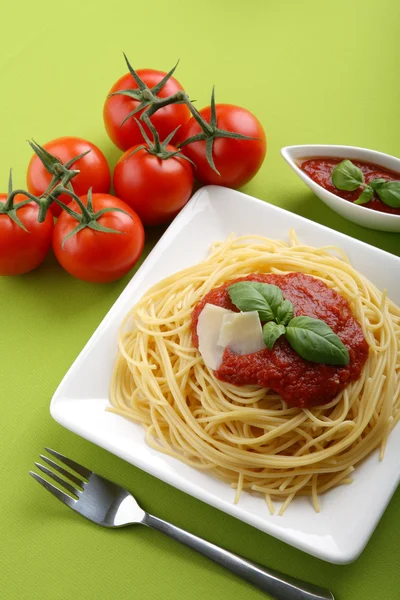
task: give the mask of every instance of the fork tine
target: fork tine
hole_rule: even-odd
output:
[[[72,498],[60,490],[52,484],[39,475],[32,471],[29,471],[30,475],[47,490],[64,503],[73,509],[78,501]]]
[[[75,489],[72,485],[64,480],[45,466],[44,466],[37,462],[35,462],[35,465],[43,472],[50,477],[55,481],[61,485],[71,493],[77,496],[79,493],[79,491]]]
[[[60,473],[65,477],[71,481],[76,485],[80,487],[84,486],[85,482],[80,479],[68,471],[67,471],[62,467],[44,455],[40,453],[40,458]]]
[[[66,465],[71,468],[77,473],[83,477],[88,478],[93,472],[86,468],[56,451],[46,447],[45,450],[49,453],[57,458]]]

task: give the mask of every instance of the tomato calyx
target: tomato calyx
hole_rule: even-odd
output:
[[[173,157],[178,157],[186,160],[192,164],[195,168],[194,162],[188,157],[181,153],[179,149],[175,151],[168,150],[167,147],[180,127],[180,125],[172,131],[162,143],[161,141],[158,132],[148,117],[145,120],[146,124],[149,128],[153,136],[153,141],[151,141],[144,128],[138,119],[134,118],[146,143],[138,146],[130,153],[126,160],[139,151],[144,150],[148,153],[155,156],[161,160],[167,160]]]
[[[73,192],[67,189],[63,189],[62,192],[71,196],[79,206],[81,213],[75,211],[68,205],[63,205],[63,209],[72,217],[78,221],[77,226],[63,239],[61,247],[64,248],[65,242],[70,238],[78,233],[82,230],[87,227],[95,231],[113,234],[122,234],[123,232],[101,225],[98,220],[102,215],[108,212],[121,212],[132,218],[132,216],[126,211],[118,207],[107,207],[95,212],[93,209],[92,188],[90,188],[87,195],[87,205],[85,205],[79,197]]]
[[[0,204],[0,215],[5,214],[17,225],[22,228],[25,232],[29,233],[25,226],[19,218],[17,214],[17,210],[22,207],[34,201],[38,204],[37,198],[28,192],[21,189],[13,190],[12,175],[12,169],[10,169],[9,179],[8,186],[8,194],[6,202]],[[17,194],[23,194],[29,198],[15,204],[14,201]]]
[[[210,124],[206,121],[193,105],[190,101],[186,103],[192,115],[202,129],[201,133],[192,136],[183,141],[179,144],[179,148],[198,141],[206,141],[206,157],[209,165],[219,176],[220,174],[215,165],[213,157],[213,146],[215,138],[227,138],[243,140],[258,140],[258,138],[243,135],[238,133],[225,130],[218,128],[217,119],[215,100],[215,90],[213,86],[210,107],[211,111]]]
[[[145,114],[149,117],[161,108],[170,104],[182,104],[187,102],[187,94],[182,90],[166,98],[159,98],[158,94],[174,73],[178,65],[179,61],[176,64],[164,77],[161,81],[151,88],[149,88],[132,67],[125,53],[123,53],[129,71],[139,88],[134,88],[123,90],[119,90],[110,94],[109,97],[117,95],[123,95],[139,102],[139,105],[124,118],[120,125],[122,127],[127,120],[133,117],[139,112],[146,109],[141,116],[141,120]]]
[[[74,157],[64,164],[56,157],[50,153],[43,147],[38,144],[35,140],[27,141],[42,163],[45,169],[53,176],[47,188],[39,198],[35,198],[39,206],[39,210],[38,221],[42,223],[45,219],[48,211],[51,204],[55,201],[64,209],[66,205],[56,198],[64,192],[66,187],[71,193],[73,190],[71,180],[81,172],[78,169],[70,169],[76,161],[82,158],[90,152],[90,149],[85,152]]]
[[[49,188],[60,180],[66,179],[70,180],[74,177],[79,174],[80,171],[71,169],[72,165],[91,151],[90,149],[74,157],[64,164],[56,157],[50,153],[43,147],[33,140],[31,141],[27,140],[32,149],[41,161],[43,165],[46,169],[56,180],[53,185],[49,184]]]

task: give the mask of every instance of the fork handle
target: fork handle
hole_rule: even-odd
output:
[[[256,564],[209,542],[163,520],[146,513],[142,523],[161,532],[195,550],[241,577],[268,594],[276,600],[334,600],[334,596],[330,591],[296,579]]]

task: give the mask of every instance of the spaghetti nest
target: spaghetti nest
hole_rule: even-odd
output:
[[[296,495],[311,496],[315,509],[319,510],[318,495],[337,485],[351,482],[351,474],[356,464],[379,446],[382,458],[387,437],[400,417],[400,309],[370,282],[353,268],[342,251],[334,247],[315,248],[301,245],[292,232],[288,243],[256,236],[233,238],[213,244],[208,259],[165,279],[150,289],[126,317],[120,331],[118,356],[111,383],[111,410],[146,427],[146,442],[153,448],[175,457],[196,468],[209,471],[235,488],[237,501],[242,490],[253,491],[263,495],[272,514],[275,500],[281,502],[281,514]],[[279,395],[265,388],[238,387],[219,381],[204,363],[191,338],[191,316],[194,307],[210,290],[230,280],[256,272],[281,274],[300,272],[316,277],[347,299],[369,345],[369,356],[358,380],[350,384],[329,404],[309,409],[288,407]]]

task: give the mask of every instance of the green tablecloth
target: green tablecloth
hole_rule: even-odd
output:
[[[398,27],[400,4],[394,0],[320,2],[313,1],[227,0],[133,2],[124,0],[106,5],[94,0],[57,3],[45,0],[1,4],[0,70],[1,188],[6,189],[9,166],[14,166],[15,185],[23,185],[30,151],[25,140],[32,137],[42,143],[61,135],[78,135],[96,142],[114,165],[120,153],[107,138],[102,121],[102,105],[109,87],[125,70],[121,52],[126,51],[134,66],[167,70],[180,58],[178,77],[201,107],[208,102],[212,84],[216,84],[217,101],[240,104],[255,112],[266,129],[269,144],[267,159],[258,176],[244,191],[399,255],[399,235],[375,232],[355,226],[328,210],[298,179],[280,157],[281,146],[302,143],[322,143],[358,145],[400,155],[399,118],[400,84],[398,69],[400,54]],[[136,491],[148,510],[210,540],[261,563],[333,589],[338,600],[399,599],[400,593],[398,512],[400,508],[400,493],[396,493],[362,556],[350,566],[332,566],[292,548],[172,488],[60,427],[49,416],[49,402],[57,384],[133,273],[117,283],[97,287],[72,279],[49,256],[42,268],[26,276],[0,280],[1,425],[0,450],[0,596],[6,600],[129,599],[261,599],[264,594],[178,544],[144,528],[108,531],[79,518],[52,498],[27,475],[45,444],[78,458],[105,475]],[[158,239],[160,230],[148,233],[146,253]]]

